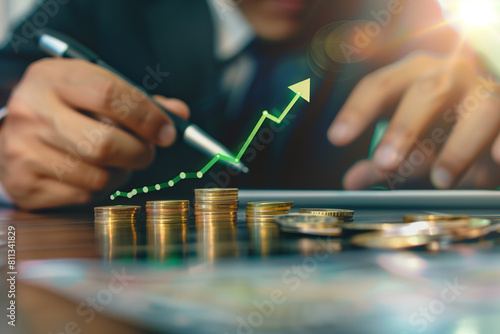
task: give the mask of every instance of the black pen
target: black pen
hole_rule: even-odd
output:
[[[59,32],[47,29],[39,30],[38,41],[38,45],[41,50],[52,56],[85,60],[95,64],[113,73],[143,93],[153,103],[167,113],[173,121],[176,128],[182,135],[183,141],[212,158],[219,154],[224,155],[233,159],[236,159],[230,151],[196,125],[185,120],[167,110],[154,100],[154,98],[143,88],[136,84],[102,60],[99,56],[77,41]],[[248,173],[248,168],[240,161],[235,163],[225,160],[221,161],[240,171]]]

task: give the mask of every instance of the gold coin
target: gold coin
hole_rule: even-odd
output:
[[[196,217],[195,222],[199,227],[199,225],[197,224],[210,225],[215,224],[217,227],[217,224],[222,224],[221,226],[228,223],[235,224],[237,220],[236,218],[212,218],[200,217]]]
[[[272,218],[255,218],[247,217],[246,220],[247,223],[273,223],[274,225],[274,217]]]
[[[292,208],[285,207],[281,207],[283,208],[275,208],[267,210],[254,210],[250,208],[247,208],[246,211],[247,213],[254,214],[271,214],[275,212],[287,212]]]
[[[491,220],[483,219],[463,219],[465,220],[443,221],[422,221],[410,223],[384,223],[380,224],[362,223],[355,223],[347,225],[342,225],[343,229],[349,231],[374,231],[383,232],[387,237],[398,236],[432,235],[435,236],[452,236],[458,238],[463,238],[467,239],[474,238],[473,236],[479,234],[491,224]]]
[[[158,200],[154,201],[148,201],[147,200],[146,205],[159,205],[157,204],[166,205],[178,205],[183,204],[181,205],[189,204],[189,200]]]
[[[208,188],[204,189],[195,189],[195,220],[197,223],[208,224],[223,223],[232,222],[237,220],[238,207],[239,203],[238,198],[238,189],[232,188],[233,189],[215,188]]]
[[[225,217],[223,218],[230,217],[237,217],[237,212],[223,212],[219,213],[195,213],[195,217],[209,217],[216,218]]]
[[[336,236],[341,236],[342,232],[342,228],[340,227],[319,228],[315,228],[311,227],[310,228],[306,227],[302,227],[297,229],[298,232],[302,234],[321,236],[333,236],[338,237]]]
[[[236,204],[224,203],[210,203],[204,204],[206,203],[200,204],[202,203],[196,203],[194,207],[198,210],[202,210],[219,209],[231,209],[238,208],[238,205]]]
[[[469,216],[463,215],[405,215],[403,220],[406,222],[430,221],[447,221],[460,220],[464,220],[469,219]]]
[[[281,215],[288,214],[288,211],[284,211],[280,212],[276,212],[271,214],[252,214],[247,212],[246,215],[246,217],[272,217],[270,218],[277,216],[277,215]]]
[[[489,231],[492,221],[488,219],[471,218],[468,225],[464,227],[462,226],[458,226],[450,231],[455,238],[455,240],[466,240],[479,238],[484,236],[490,233]]]
[[[194,192],[196,194],[222,194],[233,193],[237,193],[239,189],[237,188],[198,188],[200,189],[195,189]]]
[[[237,200],[238,198],[238,193],[230,193],[226,194],[207,194],[199,195],[201,194],[195,195],[195,199],[198,200],[214,200],[218,199],[225,200]]]
[[[303,209],[299,209],[299,213],[309,214],[320,215],[336,217],[344,217],[348,216],[352,217],[354,215],[354,211],[352,210],[338,209],[333,209],[311,208],[301,208]]]
[[[94,208],[94,212],[136,212],[140,210],[142,206],[132,206],[118,205],[116,206],[108,206],[96,207]]]
[[[199,205],[222,205],[226,204],[230,205],[234,205],[238,206],[239,203],[240,202],[231,200],[232,201],[225,201],[214,200],[210,201],[196,201],[195,206],[198,204]]]
[[[436,240],[436,236],[425,235],[403,236],[394,236],[390,237],[384,236],[383,232],[373,232],[369,233],[366,233],[355,236],[350,240],[354,245],[367,248],[382,249],[388,249],[392,250],[410,248],[428,245]]]
[[[238,195],[236,194],[229,196],[226,195],[222,196],[217,195],[207,196],[195,196],[195,198],[196,202],[203,201],[237,201],[238,199]]]
[[[164,212],[158,211],[160,212],[146,212],[147,216],[189,216],[189,212],[188,211],[182,212]]]
[[[189,211],[189,207],[146,207],[146,211],[184,211]]]
[[[287,214],[290,212],[287,210],[281,210],[283,211],[278,211],[260,212],[251,212],[247,211],[245,212],[246,216],[273,216],[285,214]]]
[[[186,215],[149,215],[145,218],[150,219],[160,219],[160,218],[175,219],[187,218],[190,216]]]
[[[96,217],[98,216],[103,217],[114,217],[112,216],[118,217],[122,216],[125,217],[130,216],[137,215],[140,213],[138,212],[134,212],[116,213],[101,212],[97,212],[93,215]]]
[[[288,228],[309,227],[337,227],[338,220],[334,217],[323,216],[308,214],[294,213],[292,214],[279,215],[275,217],[275,221],[280,225]]]
[[[276,208],[275,208],[267,210],[256,210],[251,208],[247,208],[246,211],[246,212],[250,213],[261,214],[267,214],[275,212],[289,211],[292,208],[286,207],[280,207]]]
[[[110,215],[106,214],[100,214],[98,213],[93,216],[96,218],[116,218],[114,219],[123,218],[136,217],[139,215],[135,214],[114,214]]]
[[[146,211],[189,211],[189,207],[146,207]]]
[[[247,203],[247,208],[263,208],[272,207],[270,208],[277,207],[293,207],[294,203],[295,202],[290,201],[288,202],[251,202]]]
[[[224,193],[233,192],[237,192],[240,190],[237,188],[197,188],[199,189],[195,189],[195,194],[201,193],[200,194],[208,193],[212,194],[213,193]]]
[[[431,226],[428,222],[418,222],[412,223],[394,222],[380,223],[360,222],[356,222],[351,224],[345,225],[342,226],[344,230],[361,231],[381,231],[388,230],[405,228],[409,229],[410,227],[414,228],[418,228],[420,226],[423,228],[427,228]]]

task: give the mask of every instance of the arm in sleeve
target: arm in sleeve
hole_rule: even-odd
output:
[[[5,106],[10,94],[16,83],[20,81],[27,67],[32,63],[47,56],[38,50],[36,39],[37,29],[48,28],[60,31],[85,42],[89,45],[93,45],[92,37],[97,35],[93,32],[97,30],[92,16],[97,10],[97,1],[85,0],[45,0],[16,28],[11,32],[8,43],[0,51],[0,122],[6,117],[7,113]],[[0,183],[0,206],[12,206],[12,201]]]
[[[91,36],[96,36],[96,23],[93,17],[98,8],[98,2],[90,0],[45,0],[19,25],[10,34],[8,44],[3,47],[0,51],[0,107],[5,105],[14,86],[20,80],[26,69],[30,64],[47,56],[38,50],[36,40],[37,29],[48,28],[63,32],[91,46],[96,43]]]

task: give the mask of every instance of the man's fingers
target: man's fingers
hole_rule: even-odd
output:
[[[490,147],[488,147],[474,162],[468,169],[457,184],[457,188],[462,189],[497,189],[500,185],[500,174],[498,171],[498,166],[489,154]]]
[[[348,170],[343,179],[343,186],[345,190],[363,190],[375,185],[385,183],[385,177],[384,173],[380,170],[372,160],[362,160],[357,163]]]
[[[406,58],[399,62],[370,74],[362,80],[354,90],[339,113],[328,132],[328,136],[330,140],[334,145],[343,146],[348,144],[358,137],[369,125],[374,119],[386,109],[396,104],[406,90],[414,80],[422,74],[422,68],[427,68],[430,63],[437,63],[438,60],[423,53],[416,53],[413,56]]]
[[[75,64],[65,64],[72,67],[65,68],[79,80],[71,80],[65,84],[56,87],[59,98],[73,108],[90,112],[109,118],[141,137],[157,145],[168,146],[174,142],[176,137],[176,131],[172,121],[168,115],[151,101],[141,92],[113,74],[91,64],[85,64],[85,66],[74,66]]]
[[[451,69],[447,68],[436,72],[431,73],[419,78],[408,91],[403,98],[401,103],[396,112],[384,137],[374,155],[374,160],[380,168],[387,170],[392,170],[396,168],[408,154],[415,144],[419,137],[423,135],[435,119],[440,114],[447,108],[460,99],[464,91],[465,87],[459,78],[465,78],[463,71],[459,72],[460,64]]]
[[[496,163],[500,165],[500,133],[496,138],[491,149],[491,155],[493,159]]]
[[[37,181],[35,189],[34,188],[29,196],[25,196],[22,200],[18,202],[18,208],[25,210],[36,210],[53,208],[67,206],[69,203],[74,204],[86,204],[92,200],[92,193],[83,189],[78,188],[67,184],[61,183],[51,178],[46,179],[42,179]]]
[[[44,178],[52,178],[60,182],[82,189],[92,191],[101,191],[112,186],[119,186],[119,181],[125,179],[127,172],[123,170],[113,171],[114,175],[107,169],[89,164],[77,157],[67,157],[64,153],[51,148],[45,148],[36,151],[37,157],[32,161],[36,161],[31,168],[35,168],[34,173]]]
[[[180,117],[186,120],[189,119],[190,115],[190,110],[187,104],[181,100],[173,98],[167,98],[159,95],[155,95],[154,97],[157,102],[163,107],[168,110],[174,113]]]
[[[468,109],[463,107],[458,110],[461,116],[449,138],[438,157],[431,173],[431,178],[432,182],[435,187],[444,189],[451,188],[468,168],[479,156],[485,147],[493,140],[500,129],[500,101],[496,98],[490,98],[487,100],[483,101],[472,109]]]
[[[42,139],[48,144],[56,148],[65,153],[66,160],[82,160],[95,165],[120,168],[128,170],[141,169],[146,167],[153,161],[154,155],[154,149],[153,145],[141,140],[130,134],[109,124],[104,123],[90,118],[82,114],[77,113],[61,105],[58,105],[58,117],[55,123],[55,131],[48,131],[42,132]]]

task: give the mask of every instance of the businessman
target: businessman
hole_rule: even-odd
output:
[[[209,174],[203,182],[223,186],[233,184],[251,187],[329,188],[363,189],[380,183],[394,187],[418,186],[491,188],[499,185],[500,141],[500,106],[496,82],[450,29],[443,28],[421,35],[420,31],[441,21],[440,11],[434,1],[409,2],[405,1],[247,0],[138,1],[134,0],[50,0],[45,2],[14,31],[10,43],[0,53],[0,86],[7,112],[0,129],[0,180],[5,200],[23,209],[31,210],[89,203],[119,188],[129,189],[168,180],[180,171],[197,170],[206,159],[176,140],[176,132],[169,117],[115,75],[83,61],[45,58],[37,49],[32,28],[46,27],[66,33],[94,50],[105,60],[156,96],[157,101],[173,113],[191,119],[235,151],[263,110],[281,109],[290,99],[285,87],[311,76],[313,84],[313,104],[299,106],[283,127],[267,127],[267,136],[257,137],[244,159],[252,171],[247,178],[220,167]],[[359,63],[344,63],[321,74],[313,70],[308,55],[314,34],[332,22],[356,18],[374,20],[373,13],[393,17],[379,39],[396,39],[402,30],[415,37],[404,43],[395,43]],[[392,117],[392,121],[372,159],[366,161],[373,123],[378,119]],[[175,190],[175,195],[201,185],[189,181]]]

